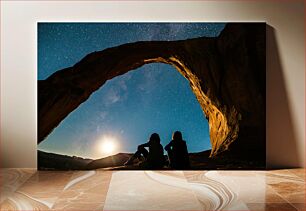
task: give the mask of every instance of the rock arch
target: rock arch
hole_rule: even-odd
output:
[[[169,64],[174,66],[190,83],[192,90],[196,96],[209,123],[212,149],[211,157],[217,156],[222,152],[244,156],[256,156],[265,159],[264,154],[265,146],[265,24],[236,24],[228,24],[218,37],[214,38],[203,37],[199,38],[179,41],[146,41],[126,44],[116,47],[106,49],[102,51],[90,53],[74,66],[58,71],[45,80],[38,81],[38,143],[42,142],[47,135],[70,113],[82,103],[87,100],[92,93],[98,89],[108,80],[149,63],[158,62]],[[244,152],[251,151],[253,155]]]

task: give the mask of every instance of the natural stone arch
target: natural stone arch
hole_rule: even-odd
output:
[[[211,156],[213,157],[228,150],[230,146],[238,146],[238,151],[244,150],[248,147],[254,151],[260,150],[264,140],[262,136],[265,132],[264,116],[265,94],[261,86],[266,81],[262,74],[265,70],[264,63],[264,38],[263,34],[265,24],[228,24],[218,38],[199,38],[180,41],[148,41],[125,44],[120,46],[89,54],[74,66],[58,71],[45,80],[38,81],[38,144],[42,141],[67,115],[88,99],[91,94],[98,89],[108,80],[149,63],[159,62],[172,65],[189,81],[192,90],[196,96],[209,123],[211,143],[212,147]],[[255,128],[257,129],[256,133],[250,131],[252,137],[249,141],[244,138],[244,132],[238,132],[243,129],[248,131]],[[254,70],[257,75],[254,82]],[[254,113],[250,117],[250,111]],[[248,115],[248,119],[242,118]],[[252,100],[256,96],[256,101]]]

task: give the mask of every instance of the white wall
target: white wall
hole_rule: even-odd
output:
[[[265,21],[270,25],[267,42],[268,51],[267,60],[267,164],[271,167],[277,167],[304,166],[305,148],[305,56],[304,5],[303,1],[239,1],[174,1],[164,2],[136,1],[132,2],[122,1],[109,2],[105,1],[66,1],[1,1],[1,161],[3,167],[36,167],[36,116],[37,102],[36,85],[37,81],[36,48],[36,22],[41,21],[85,21],[89,22],[122,21],[219,21],[227,22],[234,21]]]

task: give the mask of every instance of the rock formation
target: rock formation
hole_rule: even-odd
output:
[[[190,83],[191,88],[200,104],[205,115],[209,122],[210,136],[212,148],[210,157],[217,157],[223,155],[263,162],[265,161],[265,29],[266,25],[262,23],[235,23],[227,25],[218,37],[214,38],[203,37],[179,41],[146,41],[126,44],[116,47],[106,49],[102,51],[90,53],[74,66],[58,71],[45,80],[38,81],[38,143],[42,142],[47,135],[71,112],[89,98],[91,94],[102,86],[106,81],[146,64],[156,62],[166,63],[175,67]]]

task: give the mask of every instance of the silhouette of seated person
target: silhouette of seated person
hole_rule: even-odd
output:
[[[182,133],[179,131],[175,131],[173,134],[172,139],[169,144],[165,146],[165,150],[167,151],[170,164],[170,167],[174,169],[189,169],[190,167],[189,156],[187,148],[186,141],[184,141],[182,137]]]
[[[158,134],[157,133],[153,133],[150,137],[149,141],[147,143],[139,145],[137,151],[126,161],[124,165],[132,165],[135,159],[141,160],[143,155],[144,161],[139,164],[140,167],[144,169],[160,169],[164,166],[165,162],[164,152],[163,151],[163,147],[160,143],[160,138]],[[149,150],[146,149],[147,146]]]

